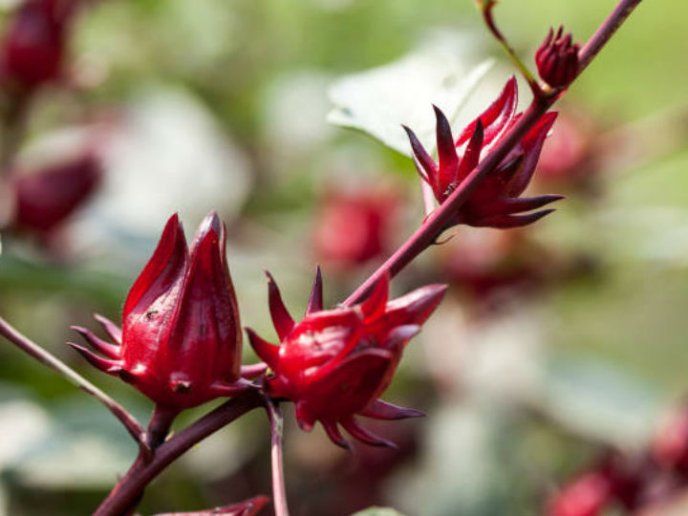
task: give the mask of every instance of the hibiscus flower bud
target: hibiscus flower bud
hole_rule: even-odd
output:
[[[105,342],[85,328],[74,327],[99,355],[81,346],[69,343],[93,365],[108,374],[117,375],[134,386],[160,406],[178,410],[195,406],[217,397],[234,395],[251,385],[240,377],[241,334],[238,308],[226,259],[226,230],[216,214],[212,213],[203,221],[189,250],[177,214],[170,218],[153,255],[133,285],[124,304],[122,331],[112,322],[99,318],[114,343]]]
[[[554,88],[565,88],[574,80],[578,73],[579,69],[579,45],[573,42],[573,37],[571,33],[564,33],[564,29],[561,25],[555,34],[552,28],[536,53],[535,59],[540,77],[549,85]]]
[[[93,152],[87,152],[68,161],[33,171],[13,171],[12,189],[16,198],[16,211],[13,224],[17,229],[42,233],[48,233],[58,228],[69,217],[89,200],[99,187],[103,174],[101,159]]]
[[[63,73],[63,66],[68,28],[76,8],[77,2],[72,0],[24,0],[10,24],[1,46],[0,55],[3,79],[17,87],[29,89],[60,79]]]
[[[315,252],[319,260],[341,270],[353,269],[383,254],[388,247],[398,207],[398,198],[393,192],[386,190],[366,190],[359,191],[330,191],[324,197],[313,235]]]
[[[455,215],[453,223],[481,227],[510,228],[528,225],[551,213],[552,209],[536,210],[563,197],[559,195],[542,195],[525,198],[520,197],[531,181],[545,140],[556,119],[556,113],[551,112],[546,114],[530,130],[500,164],[481,181]],[[438,162],[434,161],[411,129],[405,127],[410,140],[415,164],[422,179],[430,185],[438,202],[442,203],[455,190],[478,165],[481,156],[489,153],[521,115],[517,113],[518,91],[516,80],[512,77],[507,83],[497,100],[463,130],[455,141],[446,115],[435,106]]]
[[[357,440],[373,446],[395,446],[391,442],[373,434],[360,425],[355,416],[361,416],[384,420],[391,420],[421,416],[421,412],[396,406],[378,399],[391,381],[406,345],[439,304],[445,291],[445,285],[428,285],[402,297],[392,300],[388,299],[389,280],[386,276],[377,284],[367,299],[358,306],[322,310],[322,281],[318,270],[305,318],[296,324],[284,305],[278,288],[273,279],[269,276],[269,302],[272,319],[280,340],[278,347],[261,338],[251,330],[247,330],[251,344],[261,359],[266,362],[271,371],[265,382],[266,392],[275,399],[291,399],[296,405],[296,417],[301,428],[307,431],[319,420],[332,442],[347,449],[349,445],[342,435],[340,425]]]

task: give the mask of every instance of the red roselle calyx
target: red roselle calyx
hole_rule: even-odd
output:
[[[579,69],[579,45],[573,42],[573,37],[571,33],[564,33],[563,26],[560,26],[556,33],[551,29],[536,53],[535,60],[540,77],[550,86],[557,89],[566,88],[574,80],[578,73]]]
[[[13,224],[17,229],[42,233],[51,232],[63,224],[67,218],[90,199],[101,183],[103,172],[101,159],[93,152],[87,152],[71,160],[34,171],[13,171],[11,189],[16,199],[16,211]]]
[[[11,22],[0,47],[1,71],[4,82],[19,88],[29,89],[60,79],[63,74],[63,67],[69,26],[77,7],[78,0],[24,0]]]
[[[483,227],[507,228],[523,226],[534,222],[554,211],[550,209],[534,211],[563,197],[559,195],[543,195],[527,198],[519,198],[528,186],[535,170],[545,140],[557,116],[555,112],[548,112],[541,118],[497,167],[487,175],[457,212],[452,223]],[[518,97],[517,81],[512,77],[507,83],[499,98],[463,130],[455,141],[448,120],[439,108],[435,107],[438,159],[437,164],[424,148],[412,130],[405,127],[411,143],[415,163],[420,176],[432,189],[436,199],[440,204],[460,185],[479,163],[482,155],[489,153],[520,117],[516,112]]]
[[[339,425],[358,440],[373,446],[394,446],[390,442],[371,433],[359,425],[356,415],[385,420],[391,420],[420,416],[421,412],[396,406],[377,399],[389,385],[406,345],[439,304],[446,288],[444,285],[428,285],[394,300],[388,300],[389,279],[387,275],[378,283],[365,301],[357,306],[322,310],[322,281],[318,270],[305,318],[296,324],[282,302],[281,295],[275,282],[269,276],[269,300],[271,316],[280,340],[279,347],[266,342],[251,330],[247,330],[251,344],[261,359],[265,361],[272,372],[265,380],[266,391],[271,397],[291,399],[296,405],[296,417],[301,428],[307,431],[319,420],[334,444],[347,448],[349,443],[342,436]]]
[[[234,395],[251,385],[241,378],[241,334],[238,308],[226,259],[226,229],[215,213],[210,213],[202,223],[188,252],[184,233],[176,214],[167,223],[157,247],[149,261],[131,288],[124,305],[122,330],[106,319],[97,317],[115,343],[106,343],[85,328],[74,327],[100,356],[81,346],[69,343],[92,364],[105,373],[120,376],[162,407],[177,410],[195,406],[217,397]]]

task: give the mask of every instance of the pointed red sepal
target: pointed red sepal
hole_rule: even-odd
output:
[[[106,373],[115,375],[122,371],[122,361],[118,360],[107,359],[95,354],[83,346],[70,342],[66,343],[77,351],[92,365],[101,371]]]
[[[398,449],[396,444],[373,433],[359,425],[353,417],[342,422],[342,425],[346,431],[358,440],[366,444],[377,447],[385,447],[393,449]]]
[[[295,406],[295,414],[298,425],[300,429],[306,432],[310,432],[312,430],[315,423],[315,420],[311,414],[308,410],[306,404],[302,401],[298,401]]]
[[[481,121],[485,131],[484,138],[484,144],[489,145],[499,137],[513,120],[518,102],[518,89],[516,79],[512,76],[507,82],[499,96],[480,116],[466,127],[457,140],[456,145],[461,146],[469,140],[474,132],[478,121]]]
[[[120,353],[121,349],[120,347],[106,342],[98,337],[86,328],[79,326],[70,326],[71,329],[79,333],[89,344],[93,349],[111,359],[121,359]]]
[[[360,414],[365,417],[382,420],[398,420],[410,418],[424,417],[425,413],[416,409],[401,407],[385,401],[378,399],[369,404]]]
[[[520,163],[513,178],[509,182],[506,193],[512,197],[516,197],[525,191],[531,180],[536,168],[545,141],[558,115],[556,112],[547,112],[536,124],[521,141],[520,145],[524,152],[522,164]]]
[[[483,144],[484,136],[484,129],[481,121],[478,120],[474,131],[464,153],[458,169],[456,182],[459,183],[478,165]]]
[[[240,372],[242,378],[251,379],[257,378],[262,375],[266,372],[268,368],[267,364],[263,363],[257,363],[259,364],[243,365],[242,364]]]
[[[215,396],[234,397],[244,393],[248,391],[257,389],[256,386],[246,379],[241,378],[232,383],[216,382],[209,387]]]
[[[322,275],[320,266],[316,266],[316,273],[308,303],[306,311],[306,315],[323,310],[323,286]]]
[[[507,229],[521,227],[534,223],[557,210],[553,209],[547,209],[524,215],[501,215],[494,217],[484,219],[479,222],[479,226],[486,227],[491,227],[499,229]]]
[[[145,297],[151,300],[156,298],[168,290],[173,282],[184,272],[188,252],[184,232],[177,214],[174,214],[167,222],[159,242],[153,254],[131,288],[124,305],[123,312],[123,322],[129,314],[139,303]]]
[[[403,350],[407,343],[420,332],[421,326],[414,324],[409,324],[396,327],[390,332],[382,346],[386,349],[393,350]]]
[[[456,181],[459,162],[459,158],[455,146],[449,122],[445,115],[437,106],[433,106],[436,118],[436,127],[437,149],[439,160],[439,169],[437,179],[435,185],[432,185],[435,192],[436,198],[445,195],[450,186]]]
[[[122,341],[122,332],[121,328],[109,319],[99,314],[95,314],[94,317],[96,321],[100,323],[103,328],[108,335],[116,344],[121,345]]]
[[[410,142],[415,163],[418,171],[424,181],[432,187],[436,184],[437,174],[437,165],[422,145],[414,132],[408,127],[404,125],[403,127],[406,132]]]
[[[279,362],[279,346],[274,345],[263,339],[254,331],[249,328],[245,328],[250,344],[260,359],[264,361],[270,369],[275,370]]]
[[[389,273],[386,272],[374,285],[367,298],[360,305],[361,311],[365,319],[371,319],[376,318],[384,314],[389,295],[389,290],[390,280]]]
[[[344,438],[336,422],[322,422],[322,425],[326,433],[332,442],[338,446],[348,451],[352,450],[349,442]]]
[[[513,198],[504,201],[505,213],[511,214],[534,210],[554,202],[564,199],[565,197],[561,195],[552,194],[543,195],[529,198]]]
[[[279,340],[284,340],[294,328],[294,321],[283,302],[280,290],[271,274],[267,271],[265,271],[268,281],[268,286],[269,308],[273,324],[278,334]]]
[[[387,305],[387,310],[386,317],[390,317],[390,322],[396,325],[409,324],[422,325],[437,307],[441,301],[447,288],[447,285],[439,284],[432,284],[417,289],[401,297],[391,300]]]

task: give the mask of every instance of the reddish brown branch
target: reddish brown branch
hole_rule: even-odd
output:
[[[264,404],[263,396],[257,391],[249,391],[245,394],[230,400],[201,418],[160,446],[155,452],[152,460],[147,461],[140,455],[132,466],[94,513],[94,516],[120,516],[135,506],[150,482],[154,479],[169,465],[193,446],[248,412]]]

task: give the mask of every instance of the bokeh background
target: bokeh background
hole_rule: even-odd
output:
[[[229,260],[244,323],[271,337],[263,269],[272,271],[294,313],[304,308],[316,262],[323,265],[328,305],[339,303],[423,218],[418,180],[411,159],[364,133],[333,125],[327,117],[400,139],[399,122],[416,122],[421,130],[431,122],[433,94],[452,109],[459,128],[497,93],[512,70],[483,28],[471,0],[101,0],[82,10],[69,40],[69,80],[43,88],[31,106],[17,159],[18,164],[58,160],[94,131],[104,134],[98,148],[105,172],[99,190],[55,232],[4,231],[0,261],[0,314],[146,419],[151,404],[126,385],[91,370],[64,342],[74,339],[69,324],[95,327],[90,314],[100,312],[118,321],[122,301],[171,213],[179,211],[189,237],[205,213],[216,208],[229,226]],[[688,151],[688,111],[685,25],[688,5],[678,0],[645,2],[567,95],[534,188],[567,195],[555,214],[523,231],[451,230],[452,239],[430,250],[394,282],[399,294],[431,280],[452,285],[443,305],[408,349],[402,368],[385,399],[427,411],[426,419],[378,425],[375,430],[399,442],[399,451],[357,449],[350,456],[333,446],[319,429],[307,435],[297,429],[289,412],[286,434],[287,487],[294,515],[345,515],[373,505],[392,507],[406,515],[537,515],[550,493],[611,445],[626,450],[643,450],[663,415],[688,392]],[[3,340],[0,355],[0,514],[88,515],[135,456],[136,449],[124,431],[101,406]],[[141,506],[142,514],[198,509],[269,493],[268,427],[263,415],[255,412],[196,447],[151,485]],[[613,6],[612,0],[502,0],[497,20],[527,61],[551,25],[563,23],[581,40],[588,37]],[[9,22],[15,2],[3,1],[3,19]],[[212,407],[211,403],[185,415],[179,425]],[[461,89],[477,69],[469,96]]]

